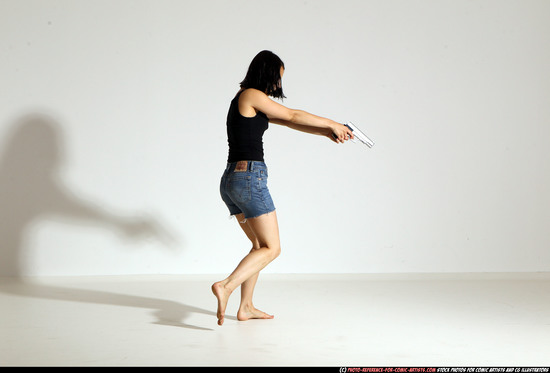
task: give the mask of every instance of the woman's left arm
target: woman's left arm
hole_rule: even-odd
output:
[[[324,135],[324,136],[332,134],[332,130],[328,129],[321,128],[298,124],[288,121],[280,119],[274,118],[269,118],[269,122],[276,124],[283,125],[295,130],[311,134],[320,135]]]
[[[294,129],[309,133],[324,135],[336,143],[343,143],[348,139],[353,139],[353,134],[351,130],[342,124],[336,122],[327,118],[317,116],[301,110],[290,109],[271,100],[265,93],[255,89],[247,89],[241,95],[239,101],[239,105],[250,106],[257,111],[263,112],[273,123],[282,124]]]
[[[314,127],[306,125],[298,124],[288,121],[276,118],[270,118],[268,122],[272,123],[285,126],[295,130],[310,134],[324,136],[328,138],[332,141],[338,143],[337,139],[335,137],[333,130],[324,128]]]

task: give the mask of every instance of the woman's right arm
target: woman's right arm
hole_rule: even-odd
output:
[[[300,110],[290,109],[272,100],[264,93],[255,89],[248,89],[241,94],[239,105],[249,106],[266,114],[272,123],[282,124],[294,129],[309,133],[325,135],[335,142],[343,142],[349,138],[353,138],[353,133],[348,127],[327,118],[322,117]],[[336,135],[336,139],[332,138],[332,134]]]

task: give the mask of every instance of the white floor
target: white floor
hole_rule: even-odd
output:
[[[49,278],[20,281],[4,279],[0,281],[0,366],[349,366],[550,366],[550,273],[542,274],[451,274],[373,275],[261,275],[256,291],[256,307],[276,315],[274,320],[237,321],[235,317],[239,299],[238,292],[233,294],[228,307],[228,318],[222,327],[216,326],[216,301],[210,290],[210,284],[221,276],[157,276]]]

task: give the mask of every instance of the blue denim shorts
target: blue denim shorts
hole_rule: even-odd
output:
[[[239,161],[241,162],[228,163],[220,183],[220,191],[221,197],[227,206],[231,215],[243,213],[246,219],[256,217],[274,211],[275,207],[269,192],[267,184],[268,175],[266,163],[258,161]]]

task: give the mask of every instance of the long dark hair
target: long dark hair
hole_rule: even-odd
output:
[[[250,88],[255,88],[275,98],[285,98],[282,87],[280,71],[281,67],[284,69],[284,63],[277,55],[270,51],[265,50],[258,53],[251,62],[244,80],[240,84],[241,88],[245,89]]]

